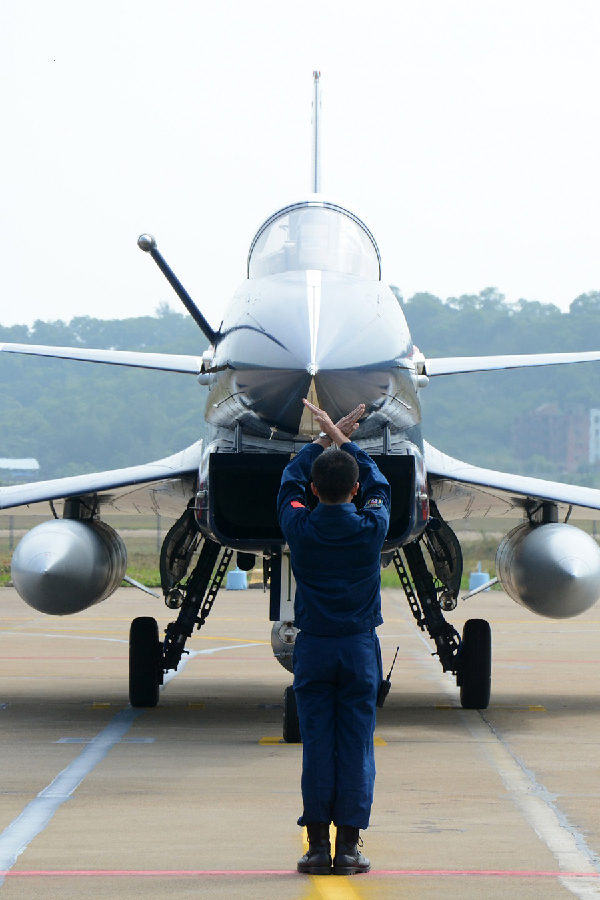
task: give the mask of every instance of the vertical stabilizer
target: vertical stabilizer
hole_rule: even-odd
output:
[[[321,189],[320,148],[321,106],[320,83],[320,71],[313,71],[314,87],[314,93],[312,107],[313,113],[312,118],[313,132],[312,155],[312,173],[311,190],[315,193],[319,193]]]

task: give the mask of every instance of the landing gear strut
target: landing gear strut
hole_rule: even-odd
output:
[[[167,626],[164,642],[160,642],[156,620],[148,617],[136,618],[131,626],[130,639],[130,668],[129,672],[130,702],[133,707],[156,706],[158,702],[159,687],[163,682],[163,673],[177,668],[185,651],[185,645],[195,628],[200,629],[207,619],[234,552],[205,537],[196,565],[186,583],[173,582],[172,578],[163,579],[168,605],[180,607],[178,618]],[[180,541],[176,566],[170,566],[171,571],[182,570],[181,560],[187,556],[188,565],[192,555],[186,545],[182,554]],[[161,571],[164,564],[161,558]],[[184,569],[180,577],[186,574]]]
[[[468,620],[465,624],[462,639],[454,627],[444,619],[443,610],[455,608],[460,580],[460,569],[463,561],[458,558],[452,559],[449,552],[443,561],[440,555],[445,543],[434,532],[434,540],[426,531],[424,541],[436,571],[437,579],[432,575],[426,564],[420,541],[415,541],[404,546],[403,551],[406,567],[399,550],[394,551],[393,560],[410,607],[418,626],[429,634],[436,646],[436,654],[439,658],[444,672],[453,672],[460,690],[461,706],[466,709],[485,709],[489,706],[491,683],[491,631],[488,623],[481,619]],[[440,575],[446,576],[443,584]],[[451,533],[449,527],[443,522],[446,529]]]

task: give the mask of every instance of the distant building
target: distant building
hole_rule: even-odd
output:
[[[534,456],[544,457],[560,471],[568,473],[577,471],[580,466],[596,460],[600,460],[600,410],[586,410],[581,406],[577,406],[566,413],[561,411],[557,403],[547,403],[534,410],[528,411],[515,418],[513,429],[513,451],[516,459],[527,460]],[[596,455],[592,461],[592,452]]]
[[[40,466],[37,460],[32,458],[16,459],[0,458],[0,481],[6,482],[18,482],[35,480],[39,474]]]
[[[589,462],[592,464],[600,461],[600,409],[590,409],[590,415],[589,438]]]

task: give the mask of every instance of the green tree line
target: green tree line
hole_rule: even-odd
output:
[[[436,377],[422,393],[424,436],[432,443],[449,454],[481,466],[596,485],[599,468],[586,466],[573,476],[556,471],[544,458],[520,462],[513,453],[512,434],[514,420],[520,414],[535,410],[544,403],[557,402],[562,412],[567,413],[579,404],[586,409],[600,407],[600,362]],[[600,292],[590,292],[576,297],[565,314],[555,305],[523,300],[510,304],[496,288],[487,288],[478,294],[441,299],[426,292],[401,301],[414,341],[426,357],[463,356],[600,350]]]
[[[191,375],[53,359],[3,354],[0,358],[0,456],[11,458],[34,457],[40,464],[40,478],[51,478],[143,463],[164,457],[189,445],[203,436],[206,392]],[[104,320],[87,317],[74,318],[70,323],[37,321],[33,326],[0,327],[0,341],[8,342],[201,355],[208,343],[190,317],[163,307],[157,315],[120,320]]]
[[[0,357],[0,457],[35,457],[41,465],[41,479],[143,463],[175,452],[202,437],[206,392],[192,376],[5,354]],[[446,452],[477,465],[567,479],[542,460],[524,463],[515,458],[511,441],[514,417],[553,400],[566,412],[574,406],[600,407],[600,362],[578,365],[436,377],[422,393],[424,434],[427,440]],[[422,292],[405,301],[397,291],[414,340],[426,357],[600,350],[600,291],[577,296],[565,314],[554,305],[524,300],[511,304],[493,287],[476,294],[444,299]],[[207,341],[190,318],[164,307],[154,316],[117,320],[76,317],[70,323],[37,321],[33,326],[0,327],[0,341],[201,355]],[[598,471],[586,470],[569,479],[591,484],[596,482]]]

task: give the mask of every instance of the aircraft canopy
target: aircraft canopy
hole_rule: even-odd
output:
[[[259,278],[295,270],[319,270],[343,273],[370,280],[380,280],[381,274],[379,250],[373,236],[360,219],[341,207],[321,201],[309,201],[284,208],[265,222],[256,235],[250,249],[248,260],[248,278]]]

